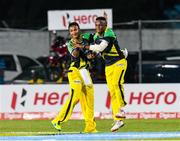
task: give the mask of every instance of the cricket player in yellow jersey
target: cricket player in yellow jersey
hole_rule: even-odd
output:
[[[74,106],[79,102],[80,102],[81,107],[82,111],[85,121],[85,127],[84,132],[97,132],[96,128],[96,124],[94,118],[94,88],[90,74],[88,70],[88,59],[94,58],[94,54],[88,51],[88,52],[82,49],[76,48],[74,48],[74,44],[88,45],[90,38],[90,34],[86,33],[87,34],[81,34],[79,25],[75,22],[71,22],[73,23],[70,23],[68,28],[71,39],[68,43],[68,50],[71,55],[71,63],[70,67],[68,71],[68,78],[70,86],[70,92],[68,100],[65,103],[60,111],[58,116],[54,119],[51,121],[53,125],[57,130],[61,130],[61,126],[63,122],[65,122],[70,119],[71,116],[73,111]]]
[[[128,53],[126,48],[122,50],[118,44],[117,38],[115,34],[111,29],[107,27],[107,22],[105,17],[97,17],[95,23],[96,32],[94,36],[93,35],[94,43],[94,44],[89,46],[85,46],[86,49],[94,51],[98,53],[100,52],[105,61],[105,72],[107,84],[110,92],[111,99],[111,103],[113,114],[114,124],[112,128],[111,129],[112,132],[117,131],[120,127],[124,126],[125,113],[123,109],[123,108],[126,104],[124,97],[124,90],[123,86],[125,73],[126,73],[127,65],[127,60],[126,60]],[[78,47],[83,48],[83,45]]]

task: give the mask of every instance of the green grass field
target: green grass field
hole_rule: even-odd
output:
[[[8,136],[35,135],[42,134],[40,135],[47,134],[54,134],[58,133],[51,124],[49,120],[0,120],[0,136]],[[178,119],[139,119],[141,120],[135,119],[126,119],[125,122],[125,126],[118,131],[119,132],[173,132],[180,132],[180,120]],[[83,131],[84,125],[84,121],[82,120],[69,120],[69,121],[63,124],[62,127],[62,132],[79,132]],[[112,120],[96,120],[97,124],[97,130],[100,132],[109,132],[113,122]]]

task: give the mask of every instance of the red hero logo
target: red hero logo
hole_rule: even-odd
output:
[[[145,93],[141,92],[137,93],[133,92],[130,93],[130,96],[127,102],[129,105],[136,104],[140,105],[141,104],[149,105],[151,104],[155,104],[157,105],[161,103],[165,104],[170,105],[175,103],[177,99],[177,95],[176,92],[170,91],[171,92],[166,92],[162,91],[157,93],[151,92],[153,91],[149,91],[147,92],[143,92]],[[106,106],[109,110],[111,101],[110,94],[109,92],[108,92],[106,100]]]
[[[36,91],[33,104],[36,105],[40,104],[41,105],[48,105],[46,104],[50,105],[54,105],[58,104],[63,105],[64,102],[66,97],[68,97],[69,93],[68,92],[64,92],[61,96],[59,93],[55,92],[53,92],[49,93],[45,92],[42,94],[41,94],[37,92]]]
[[[18,96],[16,92],[13,92],[12,96],[11,107],[11,108],[15,110],[16,109],[17,101]],[[23,98],[27,95],[27,91],[23,88],[22,90],[21,97],[22,98]],[[26,102],[25,100],[20,100],[20,104],[24,107]]]
[[[51,93],[46,92],[42,93],[36,92],[34,95],[34,97],[32,103],[34,105],[58,105],[56,104],[63,105],[65,101],[65,99],[68,97],[69,93],[67,92],[62,93],[64,94],[60,94],[57,92],[49,92]],[[20,95],[15,92],[14,91],[12,95],[11,108],[15,110],[18,103],[19,103],[24,107],[26,102],[24,98],[22,97],[25,97],[27,93],[27,92],[24,88],[22,91],[21,97],[19,97]]]

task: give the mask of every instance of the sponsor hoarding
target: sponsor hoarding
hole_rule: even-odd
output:
[[[112,18],[112,9],[90,9],[86,10],[52,10],[48,11],[48,30],[66,30],[68,29],[68,25],[69,23],[74,21],[78,23],[79,24],[81,29],[95,29],[95,21],[96,17],[101,16],[103,16],[107,18],[108,24],[109,27],[112,28],[113,19]]]
[[[69,85],[62,84],[60,85],[0,85],[0,118],[7,116],[12,116],[13,112],[16,117],[26,117],[30,116],[35,115],[36,112],[39,112],[38,117],[45,117],[44,113],[51,115],[55,112],[57,114],[62,106],[65,102],[68,97],[69,93]],[[180,84],[125,84],[125,97],[127,104],[125,110],[128,116],[132,118],[134,117],[139,118],[155,118],[179,117],[180,113],[180,109],[177,107],[180,107]],[[108,89],[106,84],[95,84],[95,112],[97,116],[101,116],[105,118],[110,118],[112,113],[111,108],[111,101]],[[80,104],[78,103],[73,111],[78,116],[81,112]],[[25,113],[25,115],[19,114],[20,113]],[[74,115],[75,119],[77,117]]]

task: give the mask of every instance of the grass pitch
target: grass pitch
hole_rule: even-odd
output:
[[[31,135],[42,135],[53,134],[57,134],[58,132],[52,125],[50,120],[0,120],[0,136],[19,136],[24,135],[22,136]],[[180,120],[178,119],[126,119],[125,122],[125,126],[122,128],[117,131],[119,132],[180,132]],[[62,132],[69,133],[79,133],[83,131],[84,127],[84,120],[69,120],[69,121],[63,124],[62,127]],[[100,132],[110,132],[110,129],[112,126],[113,121],[109,119],[107,120],[96,120],[97,126],[97,130]]]

